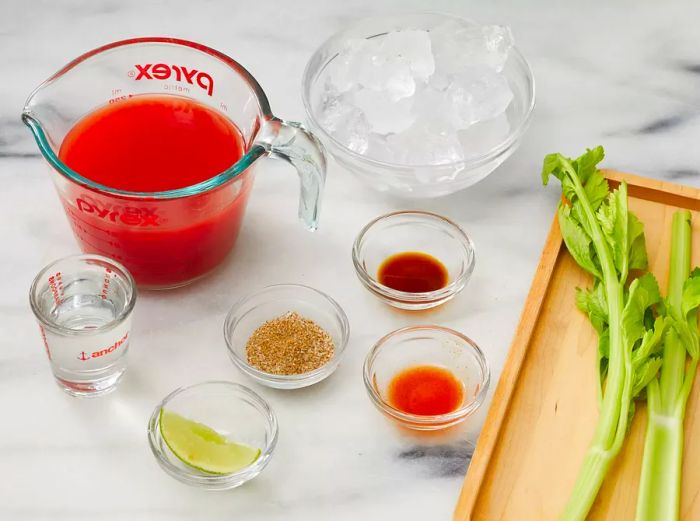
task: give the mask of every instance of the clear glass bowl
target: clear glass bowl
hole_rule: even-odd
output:
[[[445,217],[432,213],[420,211],[398,211],[381,216],[368,223],[361,231],[355,241],[352,252],[353,262],[358,278],[369,291],[386,303],[398,308],[412,310],[426,309],[438,306],[450,300],[466,286],[475,266],[475,253],[474,244],[466,233],[457,225]],[[399,291],[383,285],[377,279],[377,272],[383,261],[389,256],[406,251],[418,251],[429,254],[442,262],[448,273],[448,284],[443,288],[429,292],[415,293]]]
[[[416,430],[437,430],[449,427],[463,421],[477,410],[485,399],[490,381],[490,373],[487,361],[483,353],[476,343],[461,333],[444,327],[427,325],[423,326],[408,327],[394,331],[378,341],[369,353],[364,364],[364,383],[371,400],[380,411],[403,426]],[[431,416],[424,416],[407,413],[395,408],[389,403],[387,392],[389,384],[395,375],[408,368],[424,365],[438,366],[450,370],[462,384],[464,392],[464,401],[458,409],[450,413]]]
[[[162,402],[156,407],[149,421],[148,434],[150,447],[159,464],[169,475],[186,484],[210,490],[221,490],[235,488],[257,476],[269,462],[277,442],[278,426],[276,417],[266,401],[250,389],[241,385],[224,381],[211,381],[177,389],[164,398]],[[159,422],[161,409],[166,409],[208,426],[234,441],[243,443],[261,449],[260,457],[252,464],[234,473],[221,475],[205,473],[183,463],[168,447],[161,435]]]
[[[291,284],[281,284],[267,287],[242,299],[231,308],[224,325],[224,334],[230,357],[233,362],[240,370],[260,384],[279,389],[293,389],[305,387],[316,383],[326,378],[335,371],[343,354],[349,338],[349,323],[346,315],[338,303],[326,294],[307,286]],[[280,375],[264,372],[250,365],[247,360],[246,344],[253,332],[266,321],[279,317],[290,311],[295,311],[304,317],[313,321],[330,334],[335,344],[334,356],[325,364],[315,370],[297,375]]]
[[[450,20],[466,21],[458,17],[434,13],[414,13],[361,20],[330,38],[310,58],[303,75],[302,94],[309,125],[335,159],[352,173],[377,190],[411,198],[429,198],[447,195],[469,187],[487,176],[507,159],[518,147],[524,134],[528,127],[535,100],[535,88],[533,75],[527,61],[517,48],[512,48],[503,70],[514,97],[506,112],[510,129],[505,138],[486,152],[455,163],[437,165],[400,165],[371,159],[351,150],[325,130],[319,123],[316,110],[322,94],[328,66],[341,52],[349,38],[378,38],[391,31],[409,29],[429,30]]]

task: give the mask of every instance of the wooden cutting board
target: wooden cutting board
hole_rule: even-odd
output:
[[[592,435],[598,415],[595,381],[597,337],[586,316],[577,310],[574,298],[576,286],[591,286],[590,276],[577,266],[565,247],[555,217],[507,359],[463,486],[454,517],[455,521],[540,521],[557,520],[568,498]],[[651,272],[656,275],[664,293],[667,281],[672,214],[679,208],[690,209],[693,215],[693,266],[700,265],[700,190],[611,171],[605,171],[613,186],[623,179],[629,184],[629,205],[644,224]],[[640,404],[623,449],[610,471],[589,516],[590,520],[628,521],[634,518],[646,422],[646,407]],[[700,521],[700,381],[698,377],[687,407],[681,515],[683,521]]]

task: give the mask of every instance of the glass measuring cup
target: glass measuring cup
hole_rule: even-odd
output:
[[[273,116],[265,93],[251,74],[230,57],[200,44],[171,38],[147,37],[111,43],[80,56],[48,79],[31,94],[24,107],[22,118],[32,131],[41,152],[52,168],[52,177],[74,233],[83,251],[103,255],[123,263],[141,287],[159,289],[184,285],[206,274],[222,262],[235,243],[253,181],[254,167],[262,156],[284,159],[296,168],[301,182],[299,217],[309,230],[316,230],[327,162],[323,150],[316,138],[297,123],[287,122]],[[64,137],[82,117],[108,104],[119,103],[136,95],[177,95],[201,103],[229,119],[241,132],[245,146],[243,155],[236,163],[214,177],[190,186],[159,192],[130,192],[96,183],[73,170],[60,159],[59,150]]]

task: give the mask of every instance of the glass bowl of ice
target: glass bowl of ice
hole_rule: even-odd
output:
[[[462,190],[485,178],[514,152],[528,126],[535,99],[534,80],[528,63],[513,43],[511,32],[506,26],[487,25],[445,14],[422,13],[373,18],[361,21],[330,38],[312,56],[304,72],[302,93],[309,123],[329,151],[340,164],[378,190],[412,198],[438,197]]]

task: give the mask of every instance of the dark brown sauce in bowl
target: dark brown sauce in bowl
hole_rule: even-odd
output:
[[[403,292],[412,293],[427,293],[444,288],[448,284],[449,278],[448,271],[441,261],[427,253],[412,251],[408,251],[389,256],[379,267],[377,277],[379,283],[392,289]]]

